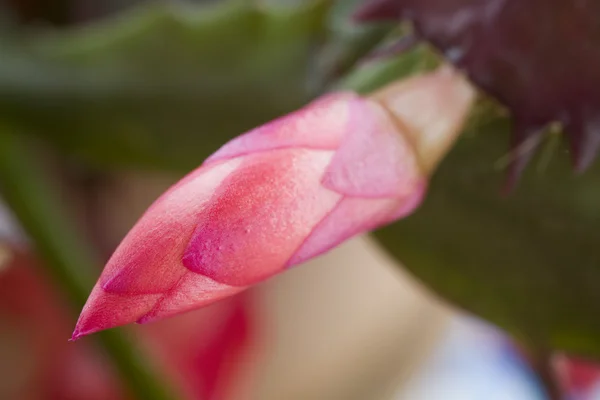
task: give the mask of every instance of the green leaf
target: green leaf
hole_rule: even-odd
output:
[[[385,85],[397,80],[405,78],[409,76],[431,70],[439,64],[439,58],[433,53],[428,45],[424,44],[419,44],[409,51],[407,51],[401,55],[366,64],[361,67],[353,69],[350,73],[336,83],[334,89],[351,89],[363,94],[367,94]]]
[[[331,5],[327,0],[312,0],[293,7],[258,6],[254,2],[228,1],[210,7],[168,2],[153,4],[95,25],[68,31],[0,39],[0,119],[42,136],[67,150],[94,162],[120,166],[138,166],[187,170],[196,167],[208,155],[229,138],[247,129],[300,106],[315,94],[310,81],[317,42],[325,35],[327,13]]]
[[[599,163],[583,176],[573,176],[568,155],[558,133],[549,133],[545,148],[526,173],[513,194],[502,195],[501,191],[506,174],[510,121],[487,107],[479,115],[478,123],[470,127],[433,177],[429,193],[422,207],[412,216],[376,233],[377,238],[420,279],[442,296],[506,329],[525,342],[540,347],[548,347],[600,358],[600,167]]]

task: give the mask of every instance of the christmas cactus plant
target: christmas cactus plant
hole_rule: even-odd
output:
[[[595,247],[600,221],[597,155],[600,143],[600,8],[598,1],[526,0],[314,0],[292,3],[225,0],[211,4],[168,2],[131,5],[121,0],[102,5],[83,0],[52,2],[3,2],[5,18],[0,20],[0,188],[40,259],[39,270],[50,274],[75,311],[83,308],[72,339],[132,322],[151,322],[218,302],[324,253],[353,236],[373,231],[377,241],[409,271],[440,297],[507,330],[557,398],[568,391],[553,360],[570,354],[598,361],[600,355],[600,254]],[[104,177],[130,168],[186,174],[149,207],[117,247],[103,242],[94,224],[99,214],[89,193]],[[117,329],[95,335],[134,394],[143,399],[170,399],[175,391]],[[63,205],[57,187],[73,187],[90,211],[84,215]],[[103,263],[96,252],[109,258],[102,273],[92,267]],[[48,165],[54,165],[53,184],[48,183]],[[83,232],[71,225],[78,218]]]

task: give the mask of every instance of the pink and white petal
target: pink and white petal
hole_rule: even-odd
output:
[[[204,171],[195,171],[160,197],[148,210],[124,239],[111,258],[100,278],[99,283],[104,290],[113,293],[136,295],[147,294],[160,294],[170,289],[188,271],[181,262],[181,258],[197,224],[198,216],[207,205],[217,187],[241,165],[241,159],[209,167]]]
[[[361,99],[353,92],[342,92],[327,95],[316,100],[303,108],[250,131],[230,141],[205,161],[204,166],[220,160],[229,159],[252,153],[284,148],[299,147],[311,149],[333,150],[337,148],[342,137],[348,128],[351,104]]]
[[[221,185],[210,202],[212,206],[202,210],[198,226],[184,253],[183,264],[192,271],[209,277],[218,282],[235,286],[247,286],[265,279],[284,269],[288,259],[314,227],[339,201],[340,195],[323,187],[320,183],[324,170],[331,160],[332,152],[300,149],[278,150],[247,156],[242,166]]]
[[[188,270],[179,283],[170,290],[164,293],[149,312],[138,319],[137,323],[146,323],[172,316],[202,307],[227,297],[232,296],[246,289],[245,287],[230,286],[225,284],[219,283],[207,277],[189,271]]]
[[[403,198],[412,192],[417,182],[421,180],[422,174],[414,149],[404,136],[400,134],[386,111],[379,105],[371,101],[361,100],[352,103],[351,120],[351,128],[343,139],[340,146],[327,170],[323,180],[323,185],[344,195],[355,197],[366,197],[370,198],[387,197]]]

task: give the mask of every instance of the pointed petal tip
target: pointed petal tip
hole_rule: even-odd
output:
[[[80,339],[85,336],[87,336],[100,330],[101,329],[82,329],[80,321],[78,321],[70,339],[67,340],[70,342],[74,342]]]
[[[71,338],[73,341],[96,332],[132,323],[147,314],[154,306],[161,295],[157,294],[126,295],[107,292],[102,289],[98,284],[93,290],[79,317],[74,331]]]
[[[78,340],[79,338],[80,340],[81,335],[74,333],[73,333],[71,337],[71,338],[68,339],[68,342],[74,342]]]
[[[71,338],[68,339],[69,342],[74,342],[78,340],[85,335],[81,334],[76,328],[71,337]]]

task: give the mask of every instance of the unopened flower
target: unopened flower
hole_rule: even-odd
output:
[[[429,174],[458,134],[473,98],[472,88],[455,71],[445,68],[436,72],[394,84],[367,98],[348,92],[329,94],[297,111],[251,131],[229,142],[196,169],[163,194],[147,211],[124,239],[109,261],[85,306],[73,334],[74,338],[100,330],[136,321],[143,323],[197,308],[233,294],[320,254],[355,235],[392,222],[412,212],[423,199]]]

